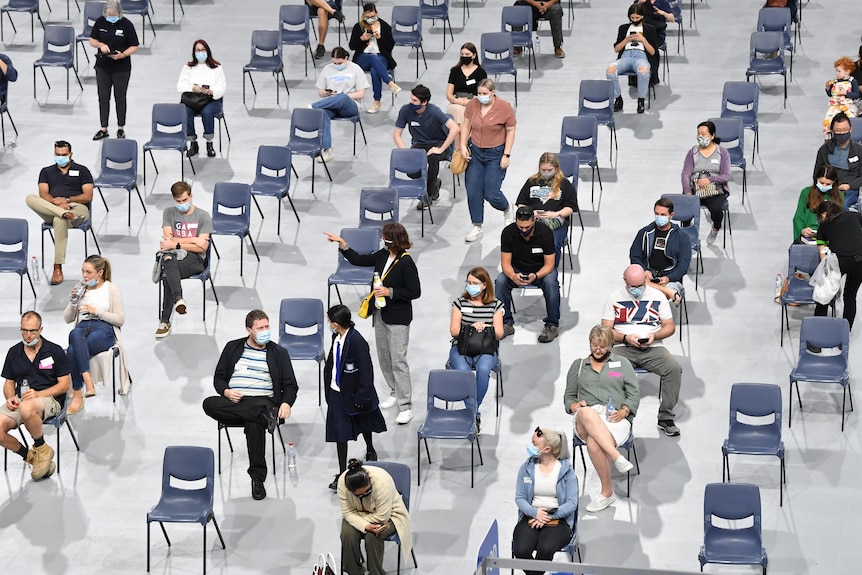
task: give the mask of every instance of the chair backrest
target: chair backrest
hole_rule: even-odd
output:
[[[700,250],[699,233],[700,213],[701,211],[700,198],[692,194],[663,194],[661,198],[669,198],[673,203],[674,207],[672,220],[679,224],[681,229],[686,233],[688,233],[691,241],[692,249],[696,250]]]
[[[717,530],[733,530],[740,540],[751,541],[756,541],[759,547],[761,543],[761,530],[762,526],[760,489],[755,485],[740,483],[712,483],[706,485],[704,497],[704,528],[705,540],[709,540],[711,533]],[[717,527],[713,522],[713,516],[728,521],[737,521],[752,518],[752,526],[735,529],[731,526]]]
[[[105,2],[103,1],[89,1],[85,3],[83,13],[83,29],[80,36],[84,36],[89,37],[95,22],[103,14]]]
[[[405,464],[395,462],[381,461],[376,461],[372,462],[368,461],[363,463],[364,466],[369,466],[378,467],[386,471],[392,477],[397,491],[401,494],[403,502],[408,512],[410,508],[411,476],[410,467]]]
[[[145,16],[149,14],[149,8],[150,0],[123,0],[122,4],[124,13]]]
[[[514,65],[513,39],[511,32],[493,32],[481,34],[480,41],[480,57],[483,68],[487,68],[490,63],[492,67],[496,64],[510,63]]]
[[[26,269],[27,263],[29,236],[29,225],[26,219],[10,218],[0,218],[0,248],[0,257],[6,261],[15,260]],[[15,248],[20,244],[20,249]]]
[[[396,5],[392,7],[391,21],[392,33],[396,43],[401,45],[421,42],[422,32],[422,25],[421,8],[418,6]]]
[[[310,22],[308,10],[306,4],[294,4],[292,5],[281,5],[279,11],[279,30],[281,34],[281,40],[282,44],[305,44],[309,38],[309,22]]]
[[[291,176],[291,149],[287,146],[260,145],[258,149],[255,180],[252,185],[252,189],[262,186],[279,186],[286,194],[290,186]]]
[[[750,57],[752,61],[757,60],[773,60],[777,62],[783,63],[784,49],[783,34],[780,32],[753,32],[750,37]]]
[[[578,153],[574,152],[560,152],[557,157],[563,175],[571,181],[576,191],[577,191],[579,179],[579,166],[580,162]]]
[[[736,431],[746,428],[757,428],[760,440],[768,436],[778,443],[781,437],[782,403],[781,390],[780,386],[773,384],[747,383],[734,383],[731,388],[729,418],[729,435],[733,435]],[[747,418],[766,418],[774,416],[771,422],[756,422],[750,419],[740,420],[737,415],[741,414]]]
[[[251,45],[250,49],[251,53],[251,61],[257,63],[262,63],[270,61],[276,64],[280,64],[282,60],[282,34],[280,30],[254,30],[252,33]]]
[[[716,128],[716,132],[715,136],[720,140],[721,147],[725,148],[730,155],[731,165],[738,166],[745,164],[744,153],[744,127],[743,120],[738,117],[730,117],[726,118],[711,118],[708,120],[713,122]]]
[[[187,110],[186,106],[180,103],[175,104],[161,103],[153,104],[151,125],[153,138],[158,135],[165,136],[170,136],[185,141],[186,136]]]
[[[250,221],[251,189],[249,184],[234,182],[215,182],[213,192],[212,220],[215,229],[217,221],[240,220],[247,225]]]
[[[162,495],[171,494],[179,495],[183,492],[202,492],[208,496],[210,503],[213,499],[214,489],[214,454],[211,448],[191,446],[170,446],[165,449],[163,461],[162,482]],[[206,485],[198,489],[188,489],[172,486],[171,481],[172,477],[182,481],[190,482],[205,479]]]
[[[361,254],[373,253],[380,249],[381,231],[376,228],[342,228],[339,235],[347,242],[354,251]],[[338,269],[359,267],[351,264],[345,259],[340,249],[338,252]],[[373,274],[373,267],[360,268],[368,271],[369,282]]]
[[[21,11],[28,10],[32,12],[38,12],[39,0],[9,0],[8,4],[4,8],[8,7],[16,10],[17,11]]]
[[[394,148],[390,154],[389,177],[389,187],[398,190],[399,199],[424,197],[426,189],[428,161],[425,150],[416,148],[408,148],[402,149]],[[409,174],[420,174],[419,178],[410,178]]]
[[[477,386],[475,373],[470,370],[454,370],[438,369],[430,371],[428,376],[427,405],[429,411],[435,409],[434,402],[435,398],[452,403],[463,401],[466,409],[471,410],[475,413],[477,409]]]
[[[581,162],[587,162],[596,157],[598,126],[597,119],[592,116],[568,116],[563,118],[561,127],[560,148],[561,153],[573,152],[578,154]]]
[[[442,15],[448,16],[449,0],[419,0],[419,6],[424,18],[440,17]]]
[[[797,299],[806,294],[808,300],[813,301],[813,287],[809,285],[808,280],[802,279],[796,276],[797,272],[809,277],[813,274],[820,262],[820,254],[818,246],[813,244],[792,244],[788,251],[788,268],[787,272],[788,284],[787,294],[793,294]]]
[[[809,316],[803,318],[800,335],[799,357],[807,353],[813,353],[812,350],[821,349],[840,348],[842,357],[846,364],[849,354],[849,337],[850,331],[849,324],[845,318]]]
[[[745,125],[749,126],[756,124],[759,106],[759,88],[757,83],[737,81],[729,81],[724,84],[722,93],[721,118],[738,117],[742,118]]]
[[[782,37],[786,48],[792,47],[791,40],[791,33],[792,21],[790,8],[783,8],[777,7],[773,8],[765,7],[760,9],[758,14],[757,31],[769,31],[782,33]]]
[[[322,145],[325,119],[324,118],[325,113],[323,110],[304,108],[294,108],[291,114],[291,123],[289,141],[290,145],[296,142],[317,143]]]
[[[862,143],[862,118],[854,117],[850,118],[851,128],[851,140],[858,143]]]
[[[382,228],[386,223],[399,223],[399,198],[398,191],[394,188],[363,188],[360,193],[359,206],[359,228],[373,227]],[[390,217],[384,217],[387,213]],[[373,217],[375,215],[380,217]]]
[[[527,46],[532,45],[533,21],[532,8],[528,5],[518,5],[514,6],[505,6],[502,8],[501,23],[501,32],[507,32],[511,33],[512,41],[514,46]]]
[[[279,345],[287,349],[289,353],[297,359],[303,354],[294,354],[293,350],[301,346],[311,345],[322,353],[324,345],[324,305],[321,299],[305,298],[287,298],[281,300],[279,312]]]
[[[54,58],[64,55],[69,59],[73,59],[76,40],[76,35],[73,27],[69,26],[51,25],[46,25],[43,38],[43,57],[50,55]]]
[[[614,100],[613,93],[613,83],[609,80],[602,80],[588,79],[580,81],[579,90],[579,104],[578,115],[590,114],[595,116],[599,112],[608,112],[612,118],[613,112],[612,105]]]
[[[106,171],[122,172],[137,176],[138,158],[137,141],[130,139],[109,138],[104,140],[101,152],[101,160],[100,162],[102,173]]]

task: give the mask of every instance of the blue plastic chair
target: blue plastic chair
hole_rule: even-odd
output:
[[[123,0],[122,3],[123,11],[124,15],[140,15],[142,18],[142,30],[141,43],[145,45],[145,37],[146,21],[149,20],[150,26],[154,37],[156,37],[156,33],[150,13],[150,0]]]
[[[785,327],[790,334],[789,315],[788,305],[814,305],[813,292],[814,288],[810,285],[808,279],[815,271],[820,262],[819,248],[815,245],[793,244],[788,250],[788,268],[786,278],[788,278],[788,288],[779,300],[782,306],[781,313],[781,330],[780,343],[782,347]],[[835,299],[831,303],[833,318],[835,315]]]
[[[443,369],[429,371],[427,394],[427,414],[426,419],[417,432],[417,485],[421,485],[421,444],[423,440],[430,465],[431,461],[427,439],[465,439],[471,442],[471,488],[474,487],[474,442],[479,454],[481,466],[483,462],[476,421],[477,405],[476,395],[477,391],[475,374],[471,371],[449,370]],[[464,402],[464,408],[456,410],[444,409],[435,406],[435,399],[450,403]]]
[[[683,21],[682,16],[682,6],[683,0],[668,0],[668,4],[671,8],[671,12],[678,27],[677,32],[677,54],[680,54],[680,40],[683,46],[685,45]]]
[[[532,60],[532,68],[537,69],[535,53],[533,42],[533,19],[532,8],[527,5],[518,5],[514,6],[504,6],[502,10],[501,23],[501,32],[507,32],[511,34],[513,47],[515,47],[528,50],[528,78],[531,78],[531,68],[530,63]]]
[[[311,191],[314,195],[315,179],[315,160],[319,156],[322,160],[324,126],[325,122],[325,114],[323,110],[303,108],[294,108],[291,115],[291,125],[288,145],[292,155],[302,155],[309,156],[312,160],[312,186]],[[331,183],[332,179],[326,162],[322,161],[325,171]]]
[[[500,357],[499,347],[498,345],[497,356],[497,361],[494,367],[490,372],[495,375],[497,384],[496,383],[495,396],[495,413],[498,418],[500,414],[500,398],[504,396],[502,363]],[[454,369],[448,360],[445,365],[446,370]],[[475,369],[470,370],[475,374]]]
[[[221,474],[222,465],[221,464],[221,432],[223,430],[231,453],[235,453],[229,433],[229,428],[244,428],[244,424],[234,425],[227,425],[221,422],[217,422],[217,427],[218,439],[217,443],[218,447],[218,473]],[[282,449],[284,454],[286,454],[286,446],[281,431],[281,425],[285,423],[284,419],[280,418],[274,432],[270,433],[271,438],[272,456],[272,469],[273,475],[277,474],[276,459],[276,453],[275,434],[278,434]]]
[[[584,471],[585,481],[587,472],[586,459],[583,449],[586,444],[573,432],[572,450],[573,448],[573,465],[576,465],[577,453],[580,452]],[[640,473],[639,466],[639,462],[634,441],[633,431],[631,429],[628,438],[619,447],[626,449],[626,456],[629,460],[634,453],[634,462],[638,476]],[[630,497],[631,474],[631,470],[626,473],[627,483],[627,497]]]
[[[862,143],[862,118],[852,117],[854,118],[850,118],[851,128],[851,140],[858,143]],[[17,136],[17,130],[16,133]]]
[[[316,41],[318,36],[317,26],[311,21],[319,18],[317,6],[307,5],[308,16],[310,21],[310,26],[314,35]],[[341,46],[341,39],[343,33],[346,40],[349,40],[349,35],[347,32],[345,22],[339,22],[329,15],[329,22],[334,23],[337,29],[338,39],[338,45]],[[335,0],[335,9],[341,11],[343,7],[343,3],[342,0]],[[362,4],[360,1],[357,5],[357,12]],[[358,14],[357,21],[360,19],[361,14]]]
[[[12,127],[15,133],[16,139],[18,135],[18,131],[11,116],[11,114],[8,109],[8,101],[3,101],[5,102],[0,102],[0,133],[2,133],[2,144],[5,149],[6,144],[5,137],[5,116],[8,116]]]
[[[248,237],[258,262],[260,259],[250,231],[251,186],[247,184],[228,182],[216,182],[214,187],[213,196],[212,221],[213,231],[210,238],[210,242],[220,260],[220,255],[214,241],[213,235],[231,235],[240,238],[241,245],[240,254],[240,276],[243,276],[243,238]]]
[[[100,161],[101,173],[94,181],[94,185],[98,190],[107,211],[109,211],[102,192],[100,188],[118,188],[126,190],[129,195],[127,226],[131,226],[131,195],[132,189],[136,192],[145,215],[147,210],[137,185],[138,154],[136,141],[132,139],[122,139],[108,138],[103,141]]]
[[[363,188],[360,193],[359,204],[359,228],[375,228],[381,230],[387,223],[399,223],[399,195],[397,190],[393,188],[379,188]],[[379,218],[369,216],[378,214]]]
[[[434,221],[431,206],[427,204],[426,192],[427,188],[427,155],[425,150],[416,148],[396,149],[391,150],[389,169],[389,187],[397,190],[399,200],[410,199],[416,199],[422,202],[426,202],[426,209],[421,210],[421,236],[424,237],[424,215],[427,210],[432,225]],[[419,178],[410,178],[411,174],[421,174]]]
[[[0,218],[0,246],[5,247],[0,252],[0,273],[16,273],[19,277],[19,316],[23,311],[23,276],[27,276],[35,300],[36,296],[35,289],[29,273],[28,261],[29,227],[27,220],[14,218]],[[13,249],[20,244],[20,249],[13,251],[6,251]]]
[[[446,46],[446,27],[448,23],[450,39],[454,43],[454,38],[451,23],[449,19],[449,0],[419,0],[419,6],[422,19],[432,19],[432,24],[438,19],[443,20],[443,49],[445,52]]]
[[[406,46],[417,51],[416,62],[416,77],[419,78],[419,55],[421,54],[426,71],[428,69],[422,42],[422,15],[420,6],[411,6],[395,5],[392,10],[392,21],[391,25],[393,38],[395,46]],[[445,29],[444,31],[444,43],[445,41]]]
[[[353,155],[356,156],[356,136],[357,134],[356,129],[358,124],[365,144],[367,147],[367,142],[361,118],[360,112],[358,110],[356,115],[344,117],[339,116],[331,118],[330,121],[342,121],[351,122],[353,126]]]
[[[157,174],[159,173],[152,151],[175,151],[180,153],[181,163],[181,179],[184,179],[184,167],[183,158],[187,158],[194,174],[196,173],[192,159],[186,153],[187,119],[187,107],[180,103],[173,104],[163,103],[153,104],[152,112],[151,127],[152,132],[150,140],[143,145],[143,156],[148,152]],[[146,186],[146,158],[144,156],[143,182]]]
[[[722,481],[730,481],[729,454],[777,456],[780,460],[780,478],[779,482],[780,506],[783,506],[783,488],[786,481],[786,476],[784,443],[781,439],[782,413],[782,404],[780,386],[774,384],[736,383],[732,385],[730,397],[730,416],[728,437],[722,446],[723,464],[723,474]],[[745,415],[745,421],[740,421],[739,414]],[[756,417],[760,420],[756,423],[751,419]],[[771,417],[771,421],[764,421]]]
[[[795,49],[792,37],[792,21],[790,8],[774,8],[764,7],[759,10],[757,26],[757,31],[778,32],[782,33],[784,49],[790,54],[790,64],[789,69],[791,81],[792,81],[793,54]]]
[[[330,275],[327,281],[328,292],[327,309],[331,306],[331,289],[334,285],[340,304],[343,302],[337,285],[358,285],[370,287],[373,278],[374,268],[365,266],[355,266],[347,261],[339,250],[336,271]],[[380,250],[380,243],[381,233],[379,229],[367,228],[363,229],[351,228],[345,228],[340,231],[340,235],[349,245],[355,251],[360,254],[368,254]]]
[[[318,405],[322,405],[322,369],[324,358],[324,312],[323,303],[320,299],[304,298],[287,298],[281,300],[279,315],[279,345],[287,350],[292,361],[301,360],[312,360],[318,362],[318,388],[319,396]]]
[[[38,18],[44,30],[45,26],[39,13],[39,0],[11,0],[4,6],[0,7],[0,41],[5,41],[3,34],[3,22],[2,17],[4,13],[9,19],[15,33],[17,33],[17,29],[11,17],[11,12],[28,13],[31,15],[31,42],[34,42],[34,15]]]
[[[255,179],[251,185],[251,197],[263,220],[264,215],[255,196],[264,196],[273,197],[279,199],[277,232],[280,236],[281,210],[281,199],[287,198],[298,223],[300,219],[289,193],[291,178],[291,149],[287,146],[273,146],[261,145],[258,149]]]
[[[65,68],[66,74],[67,102],[69,98],[69,71],[72,70],[82,91],[83,87],[75,67],[76,36],[74,30],[71,26],[64,26],[50,25],[45,28],[43,39],[43,52],[41,57],[33,62],[34,73],[33,82],[33,97],[36,98],[36,67],[40,70],[50,91],[50,84],[44,71],[44,67],[54,67]]]
[[[787,92],[787,71],[784,59],[784,47],[783,34],[779,32],[753,32],[750,38],[750,62],[746,74],[746,81],[750,81],[751,76],[779,74],[783,76],[784,84],[784,96],[783,107],[786,108]]]
[[[84,246],[84,251],[85,259],[88,255],[88,247],[87,232],[89,232],[95,244],[97,252],[101,255],[101,250],[96,236],[92,226],[94,214],[93,203],[86,204],[89,211],[89,218],[76,227],[69,226],[69,231],[77,229],[83,232]],[[45,247],[44,234],[47,230],[53,244],[54,241],[53,226],[51,223],[43,222],[41,225],[41,263],[44,270],[45,263]]]
[[[738,117],[720,118],[709,118],[715,125],[716,129],[716,136],[721,142],[721,146],[729,152],[731,166],[741,168],[743,172],[742,195],[743,206],[747,189],[747,165],[744,153],[744,125],[742,119]]]
[[[60,429],[65,425],[69,432],[77,451],[80,452],[80,448],[75,434],[67,418],[67,405],[64,405],[62,409],[54,416],[43,421],[43,426],[52,426],[56,429],[57,437],[57,446],[56,450],[57,460],[57,473],[61,473],[61,467],[60,463],[61,459],[60,438]]]
[[[574,152],[560,152],[557,156],[560,168],[565,178],[569,179],[576,191],[578,190],[579,178],[579,169],[580,161],[578,153]],[[577,213],[582,231],[586,231],[584,225],[580,209],[575,213]],[[569,225],[569,234],[567,242],[570,242],[571,234],[571,225]],[[571,253],[569,254],[570,265],[573,265],[571,261]],[[569,244],[569,249],[572,249]]]
[[[382,461],[367,461],[362,465],[381,468],[386,471],[392,478],[397,489],[408,512],[410,508],[410,501],[411,485],[410,470],[409,466],[401,463]],[[401,560],[402,556],[401,551],[401,541],[397,531],[387,537],[386,541],[391,541],[397,543],[398,547],[397,562],[397,574],[400,575]],[[414,568],[418,569],[418,565],[415,554],[415,550],[411,547],[411,554],[414,564]]]
[[[211,239],[206,252],[205,267],[199,274],[195,274],[187,278],[181,278],[184,279],[197,280],[201,282],[202,286],[202,318],[205,323],[206,317],[206,298],[205,289],[206,281],[209,280],[217,307],[219,302],[212,277],[211,270],[211,255],[212,243]],[[160,285],[159,294],[159,305],[158,309],[160,313],[162,307],[163,289]]]
[[[664,194],[660,197],[669,199],[673,202],[674,208],[673,220],[680,225],[680,229],[689,235],[692,249],[696,252],[695,273],[695,289],[697,289],[699,273],[703,273],[702,247],[700,242],[699,233],[701,202],[698,196],[691,194]]]
[[[158,521],[169,548],[171,544],[163,523],[199,523],[203,528],[203,572],[206,573],[207,534],[206,529],[208,523],[212,520],[223,549],[226,547],[213,511],[214,495],[214,454],[210,448],[187,446],[170,446],[165,449],[163,463],[161,496],[158,503],[147,513],[147,572],[150,572],[150,524]],[[172,478],[185,482],[206,481],[206,485],[196,490],[172,485]]]
[[[737,117],[742,119],[744,128],[751,130],[754,134],[754,141],[752,153],[752,161],[754,161],[754,154],[759,151],[759,126],[758,122],[759,100],[759,89],[757,85],[749,82],[726,82],[723,88],[720,118]]]
[[[761,565],[763,575],[767,573],[768,558],[762,543],[762,522],[760,492],[757,486],[749,484],[714,483],[706,485],[704,497],[704,543],[698,555],[701,571],[706,563],[742,565]],[[728,523],[751,518],[753,524],[749,527],[734,528],[729,525],[725,527],[719,527],[713,524],[713,515]]]
[[[799,357],[797,365],[790,373],[790,390],[788,420],[788,425],[792,427],[792,391],[795,383],[800,412],[803,409],[799,389],[799,381],[814,383],[835,384],[842,386],[841,430],[844,430],[845,409],[848,392],[850,397],[850,411],[853,411],[852,393],[849,380],[849,324],[846,319],[831,317],[803,317],[800,335]],[[837,348],[838,353],[834,355],[823,354],[823,350],[833,350]]]
[[[308,72],[307,66],[310,54],[313,67],[317,68],[311,46],[309,28],[309,22],[310,22],[308,10],[306,4],[297,4],[295,5],[284,5],[280,6],[279,13],[281,40],[282,45],[297,45],[305,47],[305,75],[307,78]]]
[[[267,72],[272,74],[276,83],[277,105],[280,104],[280,90],[277,76],[281,75],[283,83],[288,95],[290,94],[283,71],[282,48],[282,32],[278,30],[254,30],[252,33],[249,63],[243,66],[243,103],[246,103],[246,95],[245,80],[247,75],[250,80],[255,96],[257,93],[251,72]]]
[[[501,74],[511,74],[514,78],[514,84],[515,106],[517,107],[518,98],[517,93],[517,69],[514,62],[514,48],[512,34],[508,32],[495,32],[491,33],[483,33],[480,38],[480,54],[481,64],[489,76],[497,76]]]
[[[578,157],[579,165],[587,165],[592,169],[591,201],[594,205],[594,188],[597,175],[601,191],[603,189],[597,157],[597,135],[598,126],[597,119],[593,116],[567,116],[562,119],[560,143],[560,154],[575,153]]]
[[[90,60],[88,52],[89,44],[89,40],[94,22],[103,15],[105,1],[89,1],[85,3],[83,13],[83,28],[81,33],[76,36],[76,59],[79,59],[78,54],[78,45],[82,44],[84,49],[83,52],[89,65]]]
[[[609,144],[609,161],[613,162],[613,151],[616,150],[618,156],[618,141],[616,133],[613,106],[613,83],[609,80],[581,80],[579,90],[579,101],[578,116],[594,116],[598,124],[607,126],[611,133],[611,140]]]

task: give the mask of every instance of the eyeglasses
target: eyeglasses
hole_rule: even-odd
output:
[[[537,426],[534,431],[538,438],[539,437],[543,437],[543,432],[541,428]]]
[[[38,334],[41,328],[35,329],[27,329],[21,328],[20,332],[24,335],[34,334]]]
[[[604,346],[592,345],[591,343],[590,348],[591,351],[606,350],[608,349],[608,346]]]
[[[834,130],[832,132],[833,135],[838,135],[849,134],[852,132],[851,131],[848,127],[848,129],[840,131]]]

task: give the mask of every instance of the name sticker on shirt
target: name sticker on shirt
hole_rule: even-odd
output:
[[[118,29],[115,31],[115,35],[118,36],[124,36],[124,32],[122,29]]]
[[[52,357],[50,356],[45,358],[44,358],[39,362],[38,369],[50,369],[54,366],[54,361]]]
[[[78,177],[79,175],[79,170],[69,170],[68,175],[72,177]]]
[[[476,80],[474,79],[468,79],[467,81],[466,79],[465,85],[472,85],[476,83]]]
[[[353,363],[346,363],[345,366],[345,371],[355,371],[355,364]]]
[[[621,362],[617,361],[612,361],[608,363],[608,367],[611,368],[620,368],[621,366]]]
[[[622,376],[621,372],[616,372],[610,371],[612,372],[608,372],[609,377],[613,377],[616,378],[622,377]]]
[[[855,156],[848,158],[848,162],[855,162],[859,160],[858,156]]]
[[[720,163],[719,159],[711,159],[711,163],[714,164],[718,164]]]
[[[531,249],[531,253],[536,254],[543,254],[543,249],[539,247],[534,247]]]
[[[417,121],[411,121],[410,124],[410,126],[419,127],[420,125],[421,124]]]
[[[526,484],[531,484],[532,482],[531,478],[526,476],[523,478],[523,482]]]

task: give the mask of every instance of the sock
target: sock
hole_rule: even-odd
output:
[[[40,447],[45,444],[43,436],[38,437],[40,438],[34,438],[34,448],[36,448]]]
[[[22,458],[26,460],[28,453],[28,448],[22,445],[21,444],[16,452],[16,453],[20,455]]]

